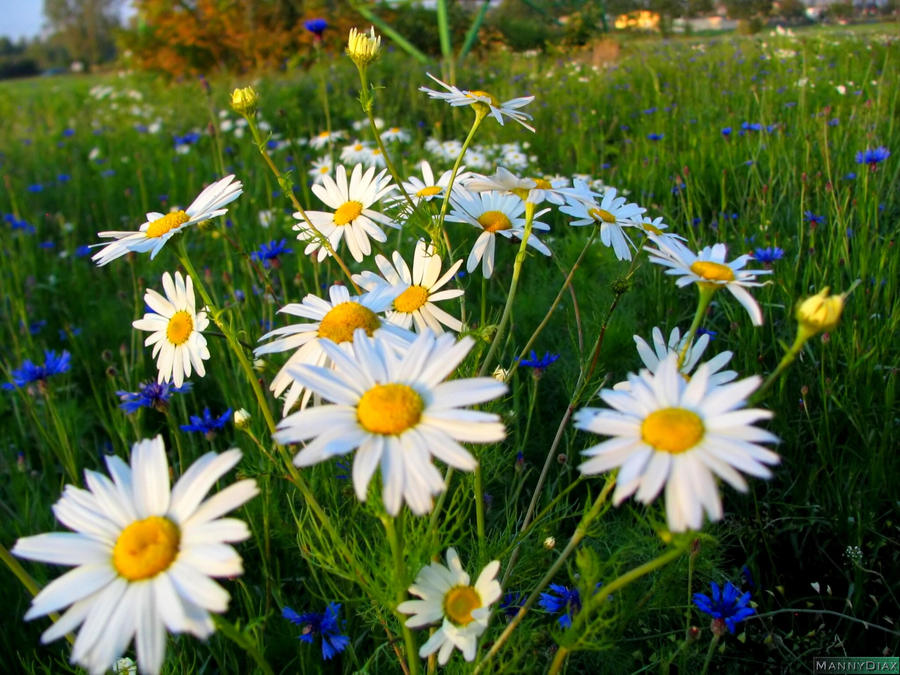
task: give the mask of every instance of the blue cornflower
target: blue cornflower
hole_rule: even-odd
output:
[[[657,141],[661,140],[664,136],[664,134],[651,133],[647,135],[647,138],[652,141]]]
[[[729,137],[732,132],[732,128],[730,127],[725,127],[721,129],[722,136]]]
[[[832,118],[827,122],[828,126],[837,126],[841,123],[840,122],[839,118]]]
[[[887,159],[891,153],[887,148],[882,146],[877,148],[857,152],[856,157],[856,164],[867,164],[874,169],[875,165]]]
[[[531,367],[541,371],[547,368],[559,358],[559,354],[552,354],[546,351],[543,356],[539,358],[534,350],[530,350],[529,358],[520,360],[520,365],[522,366]]]
[[[57,181],[60,183],[65,183],[71,180],[71,176],[68,174],[62,173],[57,175]]]
[[[761,131],[763,127],[761,123],[753,123],[743,122],[741,125],[741,129],[745,131]]]
[[[724,623],[730,632],[734,633],[736,624],[743,621],[756,612],[755,608],[748,606],[751,598],[749,591],[740,595],[740,590],[728,581],[722,590],[715,582],[711,582],[712,597],[699,593],[693,595],[694,604],[699,610],[713,617],[716,623]]]
[[[180,426],[181,430],[191,432],[200,432],[205,434],[209,438],[213,437],[216,430],[221,429],[231,417],[232,409],[228,408],[222,415],[217,418],[212,416],[208,407],[204,409],[202,416],[190,416],[190,424]]]
[[[524,602],[524,595],[520,592],[507,592],[502,598],[499,609],[507,617],[511,619],[517,614]]]
[[[845,180],[853,180],[856,178],[856,174],[853,172],[849,172],[843,176],[844,181]]]
[[[75,249],[75,253],[77,257],[86,257],[92,254],[92,249],[90,245],[80,245]]]
[[[294,249],[288,248],[286,240],[276,241],[274,239],[267,244],[261,244],[259,248],[249,255],[250,257],[262,263],[264,268],[274,267],[278,270],[278,257],[284,253],[293,253]]]
[[[10,370],[13,380],[14,381],[0,385],[4,390],[11,390],[29,385],[36,382],[43,383],[48,377],[70,371],[70,353],[64,350],[59,356],[54,350],[44,350],[45,360],[44,365],[37,365],[27,358],[19,368]]]
[[[330,602],[324,613],[310,613],[298,614],[289,607],[283,607],[282,616],[295,624],[303,627],[298,639],[309,644],[313,644],[317,634],[321,635],[322,656],[324,660],[329,660],[346,648],[350,641],[348,637],[340,633],[339,611],[341,603]]]
[[[697,329],[696,333],[696,337],[698,338],[704,335],[708,335],[710,338],[710,340],[713,340],[717,334],[717,331],[706,329],[701,327]]]
[[[75,134],[75,130],[70,128],[66,128],[61,134],[65,137],[70,137],[74,135]]]
[[[812,224],[817,225],[825,223],[825,217],[814,214],[812,211],[804,211],[804,217]]]
[[[129,415],[143,407],[156,409],[161,412],[166,412],[170,396],[175,393],[185,393],[191,390],[192,384],[188,381],[180,387],[176,387],[170,382],[149,382],[140,384],[138,392],[129,392],[122,390],[115,392],[122,402],[119,406]]]
[[[753,253],[754,259],[759,262],[769,264],[781,259],[784,257],[784,250],[779,247],[775,246],[774,247],[760,248],[756,248]]]
[[[39,184],[31,184],[26,187],[29,192],[36,193],[42,192],[44,188],[43,185]]]
[[[566,629],[570,627],[572,622],[572,618],[581,608],[581,601],[578,589],[570,589],[564,585],[554,584],[550,584],[551,592],[541,593],[538,604],[543,609],[554,614],[564,612],[558,619],[558,623],[562,628]]]
[[[328,24],[326,20],[322,18],[315,18],[304,22],[304,25],[307,30],[318,37],[321,37],[323,33],[327,28]]]

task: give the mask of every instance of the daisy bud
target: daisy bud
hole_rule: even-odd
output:
[[[543,542],[543,546],[546,550],[550,550],[554,549],[556,545],[556,541],[554,537],[548,535]]]
[[[233,421],[236,428],[241,430],[245,429],[249,426],[251,418],[251,414],[245,409],[242,408],[235,411],[233,417]]]
[[[378,58],[380,52],[381,42],[381,36],[375,36],[374,27],[370,27],[369,34],[360,32],[355,28],[351,28],[348,41],[346,52],[358,67],[363,68]]]
[[[829,296],[829,287],[826,286],[820,293],[806,299],[799,304],[796,311],[796,318],[802,329],[812,335],[822,332],[833,330],[839,321],[844,305],[844,295]]]
[[[247,116],[252,115],[256,112],[256,109],[259,98],[258,94],[252,86],[241,88],[235,88],[232,94],[231,106],[238,114]]]

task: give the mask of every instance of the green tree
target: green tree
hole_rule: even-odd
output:
[[[72,58],[84,61],[89,64],[96,64],[112,58],[115,54],[114,32],[120,25],[119,10],[123,0],[44,0],[44,14],[52,35],[51,40],[64,46]]]

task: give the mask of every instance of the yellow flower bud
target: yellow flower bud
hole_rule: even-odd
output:
[[[250,423],[251,417],[250,413],[245,409],[242,408],[234,412],[233,417],[234,426],[238,429],[244,429],[248,427]]]
[[[375,36],[374,27],[370,27],[369,35],[363,32],[359,32],[356,28],[352,28],[350,31],[346,52],[355,63],[361,68],[365,67],[379,56],[381,44],[381,36]]]
[[[251,115],[255,112],[259,97],[258,92],[251,86],[241,88],[235,88],[232,94],[231,106],[238,114],[245,115]]]
[[[820,332],[831,331],[838,323],[843,309],[845,294],[829,296],[829,287],[825,287],[819,293],[804,300],[798,306],[796,312],[796,318],[803,328],[812,335]]]

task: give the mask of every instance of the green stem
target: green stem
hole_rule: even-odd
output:
[[[753,402],[760,400],[763,396],[781,375],[793,362],[805,343],[812,335],[800,328],[794,342],[791,346],[785,353],[776,368],[766,379],[759,389],[756,390],[751,398]]]
[[[559,646],[554,656],[554,658],[548,670],[548,675],[555,675],[560,672],[570,651],[566,646]]]
[[[523,264],[525,259],[527,246],[532,230],[535,206],[532,202],[525,202],[525,223],[519,248],[515,258],[510,287],[502,314],[489,350],[477,375],[482,376],[486,373],[498,351],[502,342],[506,328],[508,324],[520,277]]]
[[[253,659],[262,672],[268,675],[274,675],[271,667],[255,643],[228,621],[218,614],[212,614],[213,620],[217,628],[222,634],[233,642],[242,650],[247,652]]]
[[[401,583],[397,585],[395,596],[397,605],[406,599],[407,571],[403,555],[403,551],[395,525],[394,518],[390,516],[383,516],[382,519],[391,550],[394,570]],[[418,651],[410,628],[406,626],[406,617],[398,612],[394,611],[400,621],[406,650],[407,663],[410,675],[416,675],[418,671]]]
[[[475,506],[476,510],[476,522],[477,538],[479,550],[483,550],[485,541],[485,529],[484,502],[483,481],[482,464],[479,460],[474,471],[474,489],[476,502]]]
[[[488,111],[472,107],[475,113],[475,118],[452,169],[450,179],[445,191],[439,216],[438,228],[443,231],[450,196],[456,177],[464,156],[477,130]]]
[[[720,639],[720,635],[714,634],[713,638],[710,642],[702,668],[701,675],[705,675],[708,671],[709,666],[716,647]]]
[[[612,473],[608,475],[606,483],[589,511],[582,519],[565,548],[526,600],[517,613],[482,660],[475,669],[475,673],[481,672],[486,665],[497,653],[523,619],[526,613],[537,600],[541,591],[549,584],[571,554],[586,535],[591,522],[599,515],[606,502],[608,496],[615,484],[616,474]]]
[[[697,331],[701,323],[714,294],[719,287],[708,283],[697,283],[699,293],[698,304],[692,323],[684,338],[684,344],[679,355],[677,364],[679,371],[683,363]]]

